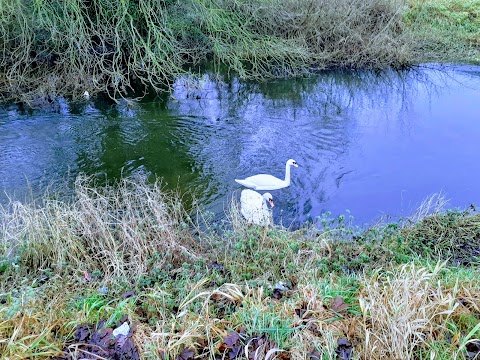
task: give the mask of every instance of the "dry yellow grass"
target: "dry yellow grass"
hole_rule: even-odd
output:
[[[197,258],[194,249],[197,245],[189,230],[192,224],[184,211],[179,198],[174,196],[168,196],[161,190],[161,183],[147,184],[145,179],[124,179],[116,186],[92,187],[92,179],[82,176],[76,180],[74,199],[70,201],[61,201],[46,197],[39,203],[34,202],[27,204],[15,202],[1,209],[0,246],[10,262],[19,258],[25,268],[38,269],[43,268],[60,269],[67,264],[78,272],[100,270],[106,277],[135,277],[146,273],[150,267],[175,263],[179,265],[188,258]]]

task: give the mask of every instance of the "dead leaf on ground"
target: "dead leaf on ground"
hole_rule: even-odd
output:
[[[60,360],[64,360],[71,359],[71,351],[75,352],[79,351],[91,354],[92,358],[124,359],[139,360],[140,356],[135,343],[132,338],[133,334],[135,330],[133,325],[127,335],[120,335],[116,337],[113,336],[113,329],[109,327],[105,328],[105,321],[101,321],[97,324],[91,325],[86,324],[78,325],[71,341],[64,346],[63,355],[59,356],[53,359]],[[129,319],[125,317],[126,322]]]
[[[277,300],[279,300],[283,297],[283,293],[282,291],[278,289],[274,289],[273,292],[273,293],[272,297]]]
[[[239,334],[235,332],[232,332],[224,338],[224,343],[225,343],[227,347],[231,348],[232,347],[237,343],[240,338]]]
[[[337,343],[337,349],[336,347],[335,351],[337,354],[337,358],[340,360],[349,360],[352,358],[353,354],[353,347],[351,343],[345,338],[340,338]]]
[[[312,317],[310,313],[309,314],[308,304],[305,302],[303,302],[300,306],[299,308],[295,308],[294,310],[297,316],[301,318],[302,319],[309,319]]]
[[[240,337],[238,333],[236,332],[230,332],[224,339],[222,343],[219,347],[219,351],[223,353],[229,350],[228,354],[230,358],[235,358],[238,354],[238,348],[239,348],[243,347],[239,343]]]
[[[237,358],[241,354],[243,349],[244,349],[244,345],[240,338],[239,334],[235,332],[232,332],[224,338],[224,342],[220,345],[219,349],[222,354],[223,352],[222,358],[230,360]]]
[[[322,358],[323,358],[321,353],[315,350],[313,350],[307,354],[308,358],[308,359],[315,360],[322,360]]]
[[[177,356],[176,360],[192,360],[194,359],[195,351],[191,349],[187,348],[185,348],[180,355]]]
[[[480,341],[478,340],[474,341],[473,341],[466,344],[466,353],[469,359],[480,359]]]
[[[264,334],[255,335],[245,339],[245,330],[241,329],[238,329],[230,333],[225,337],[218,350],[222,353],[221,358],[227,360],[231,360],[242,357],[246,350],[248,354],[248,359],[254,360],[255,356],[263,358],[267,357],[272,358],[272,354],[275,354],[275,359],[280,360],[290,360],[290,352],[278,348],[277,343],[271,340]]]
[[[322,335],[322,333],[318,325],[314,323],[310,323],[307,328],[309,330],[313,333],[312,334],[318,337],[321,337]]]
[[[341,311],[346,309],[349,308],[349,305],[345,303],[343,297],[339,296],[337,296],[334,300],[330,306],[331,309],[336,312],[341,312]]]
[[[126,299],[124,298],[129,298],[135,296],[134,292],[132,291],[128,291],[130,292],[126,292],[121,295],[121,298]]]
[[[225,270],[225,268],[223,264],[219,263],[216,261],[209,263],[208,266],[210,270],[214,270],[220,273],[223,273]]]

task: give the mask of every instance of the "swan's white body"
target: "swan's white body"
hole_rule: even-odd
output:
[[[240,203],[240,210],[247,222],[257,225],[264,226],[273,224],[273,219],[271,211],[268,208],[267,203],[268,201],[273,208],[273,199],[271,193],[266,193],[262,195],[255,191],[246,189],[241,192]]]
[[[251,188],[255,190],[275,190],[290,186],[290,170],[291,166],[299,167],[295,160],[289,159],[286,163],[285,179],[283,180],[280,179],[268,174],[260,174],[248,177],[244,179],[235,179],[236,182],[246,187]]]

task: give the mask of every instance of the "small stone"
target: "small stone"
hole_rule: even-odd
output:
[[[275,289],[281,291],[286,291],[288,290],[287,283],[286,283],[282,281],[278,281],[274,288],[275,291]]]
[[[128,323],[126,322],[125,321],[122,325],[117,328],[113,330],[113,336],[116,337],[120,335],[127,336],[130,330],[130,327]]]

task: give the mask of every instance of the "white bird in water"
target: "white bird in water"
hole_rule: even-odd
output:
[[[246,187],[251,188],[255,190],[275,190],[290,186],[290,170],[291,166],[298,167],[298,165],[296,161],[290,158],[286,163],[285,179],[283,180],[280,179],[268,174],[260,174],[248,177],[244,179],[235,179],[236,182]]]
[[[240,209],[241,213],[244,217],[248,223],[252,223],[256,225],[264,226],[268,225],[273,224],[273,219],[271,211],[268,209],[267,202],[269,203],[271,207],[274,207],[273,197],[270,193],[266,193],[262,195],[255,191],[246,189],[241,192],[240,203]]]

